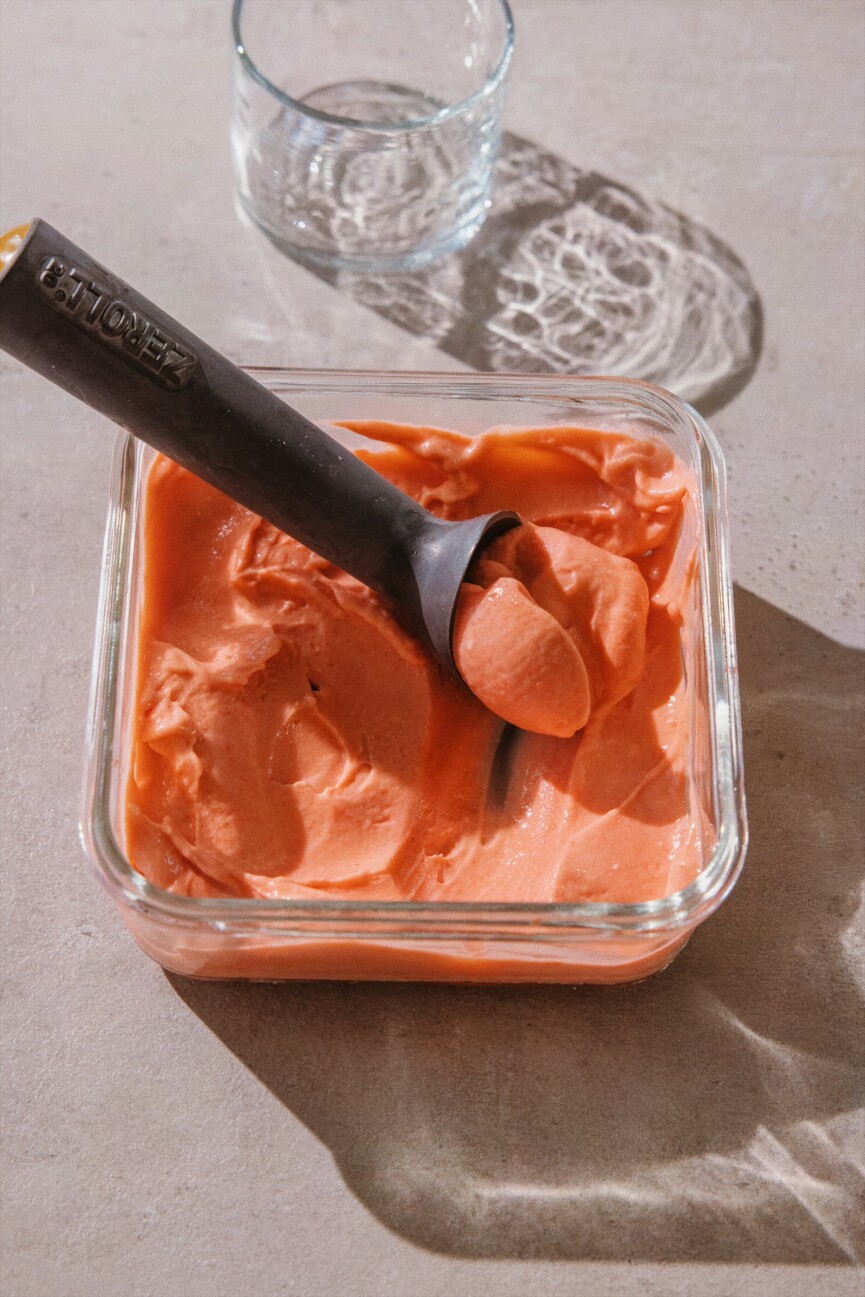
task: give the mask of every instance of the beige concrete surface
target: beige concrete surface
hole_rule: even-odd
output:
[[[710,417],[728,458],[752,849],[737,891],[666,973],[642,986],[607,991],[326,985],[216,986],[167,977],[138,950],[85,865],[75,832],[112,428],[5,358],[2,367],[3,824],[2,1271],[3,1297],[518,1297],[749,1293],[795,1297],[862,1292],[865,1207],[862,735],[863,653],[863,301],[864,6],[852,0],[515,0],[518,46],[506,126],[573,166],[600,173],[703,224],[739,258],[762,305],[762,352],[753,341],[750,381]],[[0,0],[0,226],[44,216],[237,360],[319,366],[459,368],[452,355],[276,255],[237,221],[230,194],[228,0]]]

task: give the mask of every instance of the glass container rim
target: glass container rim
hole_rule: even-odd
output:
[[[491,97],[503,82],[507,74],[513,54],[515,30],[509,0],[497,0],[501,8],[505,24],[502,54],[496,67],[479,88],[466,98],[444,107],[436,113],[400,122],[385,122],[346,117],[317,109],[289,95],[278,87],[261,71],[248,52],[241,30],[241,21],[245,0],[232,0],[232,33],[235,52],[244,71],[264,90],[285,106],[325,124],[375,133],[387,134],[411,131],[438,125],[464,113],[483,99]]]
[[[109,810],[122,626],[134,532],[130,507],[141,443],[122,429],[116,440],[102,564],[88,721],[80,837],[84,850],[107,889],[137,911],[167,920],[227,930],[283,931],[286,924],[312,926],[321,937],[346,934],[340,925],[352,920],[375,925],[367,935],[408,939],[407,921],[420,922],[424,938],[448,935],[482,939],[497,936],[557,941],[570,930],[612,935],[626,931],[648,935],[697,926],[724,900],[740,873],[748,839],[743,780],[742,741],[727,536],[724,460],[717,440],[701,416],[690,405],[660,387],[636,379],[594,376],[366,370],[291,369],[286,367],[249,365],[242,367],[273,390],[337,391],[430,394],[466,399],[497,387],[526,400],[616,401],[675,423],[690,434],[698,449],[700,494],[714,506],[700,509],[701,571],[705,573],[704,624],[708,607],[711,634],[705,646],[719,830],[711,858],[691,884],[665,897],[642,902],[510,902],[371,901],[320,899],[201,898],[176,895],[151,884],[130,864],[115,835]],[[707,522],[718,526],[713,539],[718,569],[707,563]]]

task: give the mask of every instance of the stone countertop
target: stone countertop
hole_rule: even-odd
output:
[[[590,176],[633,196],[689,256],[696,236],[711,282],[704,301],[728,303],[731,382],[708,384],[691,369],[675,381],[705,408],[727,456],[752,845],[740,885],[667,972],[638,987],[611,990],[314,984],[271,987],[193,983],[165,975],[137,949],[84,863],[76,837],[86,704],[112,434],[106,423],[5,358],[2,365],[3,833],[3,1292],[11,1297],[343,1297],[783,1293],[787,1297],[860,1292],[864,1252],[862,825],[863,559],[863,8],[852,0],[515,0],[518,49],[505,121],[512,139],[557,160],[559,183],[574,186],[568,219],[598,216]],[[232,206],[228,141],[230,43],[226,0],[0,0],[2,99],[0,228],[41,214],[235,360],[298,366],[451,370],[486,362],[416,321],[414,334],[344,284],[331,285],[279,257],[239,223]]]

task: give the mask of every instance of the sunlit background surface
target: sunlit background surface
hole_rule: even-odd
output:
[[[859,1291],[864,1238],[862,781],[863,601],[863,6],[851,0],[515,0],[518,37],[494,207],[480,236],[460,255],[398,280],[316,278],[239,220],[231,195],[229,3],[208,0],[1,0],[0,226],[42,215],[230,356],[243,362],[348,367],[528,369],[637,374],[671,386],[706,411],[728,457],[752,848],[737,892],[664,975],[639,987],[605,990],[343,986],[215,986],[167,978],[136,949],[85,868],[75,833],[101,536],[113,430],[58,391],[3,359],[2,441],[4,792],[4,1289],[17,1297],[213,1297],[221,1293],[505,1297],[511,1294],[837,1294]]]

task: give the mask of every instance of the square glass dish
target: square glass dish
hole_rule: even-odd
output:
[[[682,640],[682,666],[691,697],[686,779],[689,813],[702,827],[702,865],[695,880],[671,895],[637,903],[536,903],[220,898],[177,895],[150,884],[127,859],[124,837],[124,797],[130,769],[138,620],[143,588],[142,496],[154,451],[122,433],[115,454],[103,562],[87,741],[82,837],[86,852],[139,945],[163,967],[188,976],[269,980],[303,978],[586,983],[635,981],[664,967],[730,891],[741,867],[747,838],[722,453],[709,429],[696,412],[668,393],[640,382],[619,379],[458,374],[357,373],[253,368],[248,372],[315,422],[375,420],[444,428],[475,436],[491,427],[580,426],[661,441],[689,470],[691,491],[683,528],[696,559],[689,623],[694,630]]]

